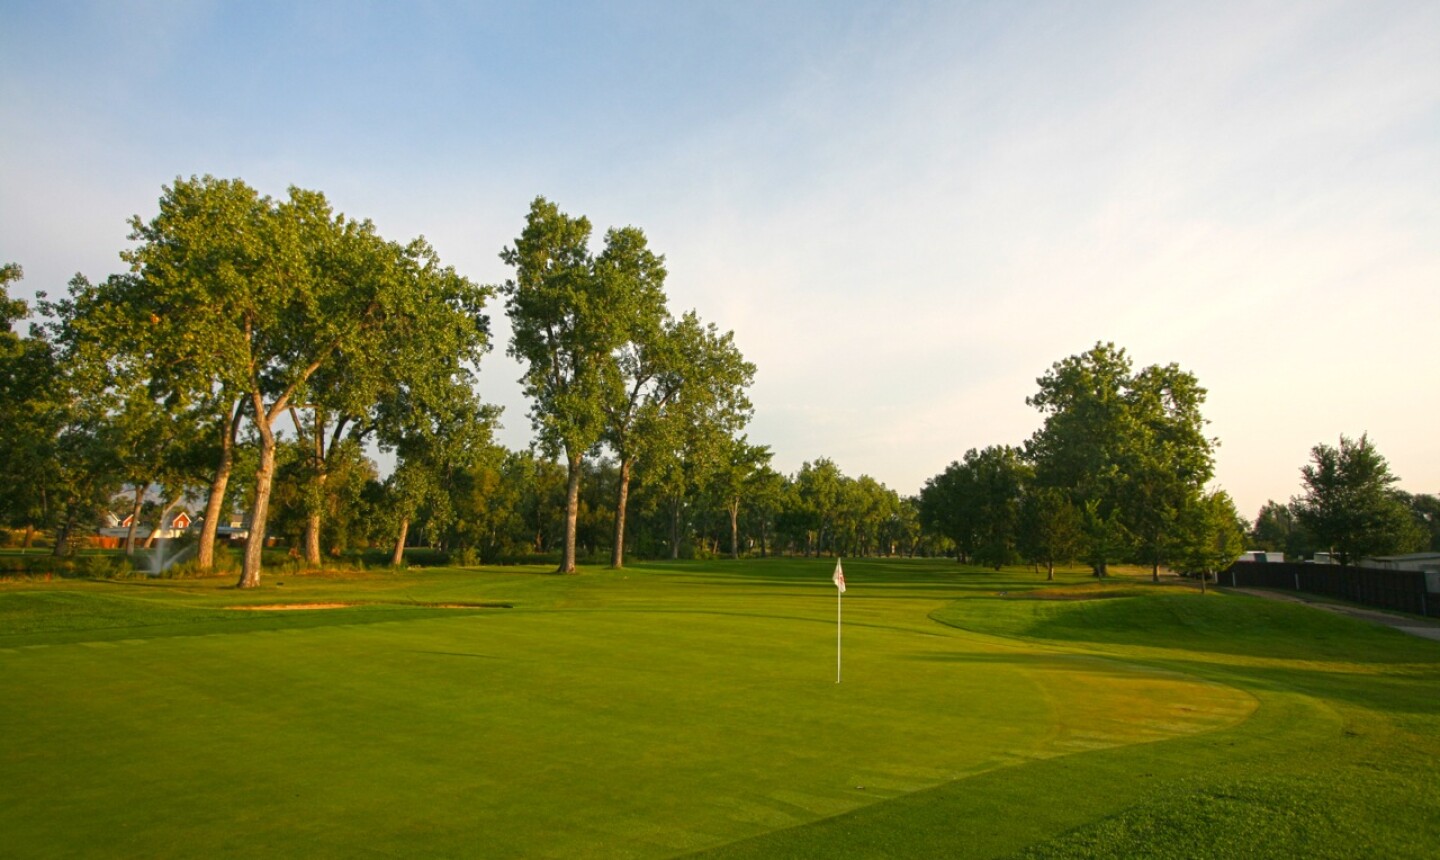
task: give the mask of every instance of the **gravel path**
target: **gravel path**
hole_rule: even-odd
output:
[[[1415,636],[1440,641],[1440,623],[1417,618],[1343,604],[1324,602],[1304,593],[1254,588],[1224,588],[1223,590],[1241,593],[1264,598],[1304,604],[1361,620],[1385,625]]]

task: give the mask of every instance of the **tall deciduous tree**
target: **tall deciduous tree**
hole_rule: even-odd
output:
[[[1008,445],[968,450],[962,460],[951,463],[944,472],[928,481],[921,494],[921,515],[930,528],[954,541],[960,560],[999,567],[1015,559],[1021,538],[1021,505],[1026,485],[1030,482],[1031,468],[1023,459],[1021,450]]]
[[[36,446],[24,444],[26,439],[34,436],[31,418],[36,382],[26,364],[26,354],[32,345],[12,330],[29,315],[28,303],[9,298],[9,285],[23,278],[23,270],[17,263],[0,264],[0,479],[7,491],[0,495],[0,512],[7,525],[22,525],[26,528],[27,548],[38,517],[23,489],[31,485],[30,474],[36,470],[27,463]]]
[[[1015,560],[1019,542],[1021,502],[1025,485],[1030,481],[1031,468],[1021,460],[1021,450],[1008,446],[990,446],[977,453],[972,451],[967,454],[967,463],[974,472],[978,498],[975,506],[977,539],[975,558],[976,563],[989,565],[996,569]]]
[[[29,395],[20,403],[23,426],[38,436],[29,444],[21,439],[22,464],[44,470],[33,476],[42,483],[44,517],[55,529],[54,555],[67,555],[71,537],[97,520],[118,488],[124,440],[114,417],[114,402],[106,386],[107,375],[93,364],[79,359],[63,318],[47,324],[47,331],[35,326],[24,345],[21,368],[30,381]],[[52,317],[58,305],[49,303],[41,293],[41,310]],[[88,283],[78,275],[71,283],[72,291]]]
[[[919,515],[924,528],[929,532],[947,539],[953,543],[958,561],[967,564],[974,552],[977,541],[977,519],[975,508],[979,495],[975,480],[974,470],[960,461],[953,461],[943,472],[928,479],[919,494]]]
[[[420,238],[403,247],[392,243],[383,246],[391,258],[373,269],[385,275],[386,289],[410,297],[401,307],[387,311],[384,325],[366,332],[366,337],[346,341],[304,386],[304,404],[292,404],[294,424],[309,453],[308,516],[304,542],[306,560],[319,563],[319,536],[328,498],[325,488],[331,469],[330,459],[346,438],[359,445],[375,439],[384,447],[399,444],[408,431],[430,438],[436,422],[455,421],[458,414],[467,414],[480,435],[466,434],[467,443],[487,445],[495,411],[483,405],[473,391],[476,367],[489,347],[488,320],[481,311],[492,290],[477,286],[442,264],[431,246]]]
[[[1418,531],[1408,510],[1392,486],[1399,480],[1365,434],[1357,440],[1341,435],[1337,448],[1321,443],[1311,450],[1311,463],[1301,468],[1304,495],[1295,501],[1295,512],[1302,525],[1343,564],[1349,564],[1366,556],[1408,551],[1419,543]]]
[[[387,486],[395,537],[392,565],[401,565],[410,526],[423,509],[429,511],[428,523],[433,537],[450,525],[465,476],[473,472],[492,452],[491,436],[498,409],[482,404],[467,382],[457,379],[446,385],[432,385],[417,389],[402,386],[385,399],[377,415],[381,448],[394,451],[398,462]]]
[[[812,462],[804,462],[794,478],[797,502],[808,526],[806,530],[806,555],[820,555],[827,551],[834,552],[834,524],[839,511],[843,492],[844,476],[832,459],[821,457]]]
[[[8,285],[20,279],[24,273],[18,264],[0,266],[0,487],[0,512],[7,524],[24,529],[24,547],[29,548],[35,531],[57,525],[72,469],[79,464],[59,462],[59,448],[64,431],[71,426],[74,403],[65,386],[53,346],[41,330],[33,327],[28,337],[12,330],[30,315],[27,302],[9,299]]]
[[[732,559],[738,559],[740,551],[739,517],[742,503],[750,486],[751,478],[761,469],[768,467],[772,454],[768,446],[749,444],[747,438],[729,438],[716,465],[712,481],[712,491],[724,507],[727,515],[729,528],[729,554]]]
[[[137,215],[129,221],[136,246],[120,255],[132,267],[130,276],[112,278],[88,295],[76,297],[75,321],[88,327],[86,338],[133,363],[132,373],[147,375],[156,394],[193,405],[215,459],[208,475],[208,492],[196,562],[202,570],[214,565],[214,539],[225,516],[238,439],[245,414],[257,419],[249,389],[262,373],[255,354],[278,348],[274,336],[300,251],[279,231],[273,203],[239,180],[222,180],[209,177],[178,180],[163,190],[157,214],[147,222]]]
[[[277,451],[276,425],[321,382],[321,371],[342,365],[356,386],[373,375],[393,379],[401,370],[395,351],[397,338],[430,336],[436,327],[469,327],[483,345],[485,290],[442,268],[422,239],[403,246],[381,239],[371,224],[335,214],[322,194],[293,187],[282,202],[263,197],[240,181],[205,178],[178,181],[164,191],[158,215],[148,222],[132,219],[137,247],[123,255],[132,267],[134,288],[114,297],[112,304],[130,321],[125,347],[144,358],[154,387],[199,401],[209,397],[222,452],[206,514],[207,528],[218,525],[242,407],[259,435],[258,463],[241,587],[258,585]]]
[[[633,229],[613,234],[614,240],[596,262],[596,276],[610,281],[633,296],[633,312],[627,315],[625,338],[615,353],[620,380],[611,400],[602,404],[605,415],[604,438],[617,457],[617,472],[611,568],[623,568],[630,488],[636,462],[648,448],[656,447],[659,426],[672,411],[690,374],[667,307],[663,286],[665,275],[664,260],[650,251],[642,233]]]
[[[1040,390],[1026,401],[1046,415],[1044,424],[1027,445],[1027,455],[1035,465],[1038,485],[1065,490],[1088,524],[1087,535],[1104,543],[1087,553],[1101,576],[1107,563],[1131,553],[1151,566],[1156,579],[1182,510],[1200,495],[1213,470],[1213,440],[1205,436],[1201,410],[1206,394],[1193,375],[1173,365],[1150,366],[1135,374],[1124,350],[1103,342],[1085,353],[1059,361],[1037,382]],[[1129,541],[1128,550],[1119,543]]]
[[[693,310],[665,327],[671,371],[678,386],[673,400],[645,412],[639,425],[642,449],[685,465],[670,471],[672,502],[704,486],[726,510],[731,522],[732,555],[738,555],[738,513],[749,474],[769,460],[769,448],[749,445],[741,433],[752,413],[746,391],[754,377],[755,367],[745,360],[734,343],[733,332],[720,333],[714,324],[703,325]],[[679,546],[672,538],[672,551]]]
[[[663,259],[649,252],[643,233],[632,227],[609,230],[598,259],[588,250],[592,226],[584,216],[571,218],[543,197],[533,201],[524,229],[513,246],[503,249],[501,259],[516,270],[501,288],[514,332],[508,352],[528,366],[521,380],[532,403],[530,415],[541,446],[548,453],[563,455],[567,468],[566,525],[560,572],[575,572],[580,486],[584,460],[601,443],[611,418],[606,409],[626,402],[625,380],[618,355],[628,346],[641,345],[657,331],[664,316]]]
[[[515,276],[501,287],[513,333],[508,353],[528,366],[521,380],[532,403],[530,416],[540,444],[547,453],[563,453],[567,469],[565,532],[560,572],[575,572],[575,534],[582,460],[599,443],[605,428],[604,404],[611,401],[620,381],[612,352],[624,342],[625,328],[611,312],[600,282],[595,278],[589,246],[591,227],[586,217],[571,218],[542,197],[532,202],[525,228],[513,247],[504,248],[500,259],[515,268]]]
[[[756,534],[761,557],[768,556],[776,519],[780,512],[785,492],[785,477],[768,465],[764,465],[749,474],[746,480],[745,497],[748,502],[748,521],[751,533]]]
[[[1167,561],[1181,513],[1201,498],[1205,484],[1212,478],[1214,440],[1204,435],[1205,420],[1200,411],[1207,394],[1193,375],[1172,364],[1165,366],[1149,366],[1133,376],[1125,393],[1138,432],[1129,449],[1123,453],[1125,477],[1121,507],[1127,526],[1136,539],[1140,560],[1150,565],[1153,580],[1159,581],[1159,566]]]

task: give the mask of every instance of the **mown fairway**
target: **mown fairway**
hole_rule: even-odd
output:
[[[950,562],[846,562],[844,683],[835,685],[835,597],[828,560],[648,565],[562,577],[511,569],[270,578],[260,591],[237,592],[221,581],[0,585],[0,830],[9,856],[394,856],[661,857],[710,850],[717,856],[1313,856],[1433,856],[1440,844],[1440,646],[1301,607],[1168,587],[1120,585],[1127,597],[1057,600],[1093,590],[1078,574],[1047,590],[1033,573],[963,571]],[[236,603],[360,602],[350,608],[279,612],[235,612]]]

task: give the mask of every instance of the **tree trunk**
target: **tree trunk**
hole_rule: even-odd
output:
[[[628,492],[631,475],[632,459],[626,458],[621,460],[619,468],[619,478],[616,504],[614,538],[611,565],[611,569],[622,569],[624,558],[624,545]]]
[[[308,566],[317,567],[321,564],[321,550],[320,543],[321,517],[319,513],[309,513],[307,517],[306,527],[304,535],[304,557]]]
[[[402,517],[400,524],[399,531],[391,563],[392,567],[400,567],[403,563],[403,556],[406,540],[408,535],[409,517]]]
[[[126,556],[132,556],[134,552],[140,515],[143,504],[143,497],[148,485],[142,484],[137,484],[134,491],[134,500],[125,545],[125,552]]]
[[[227,450],[212,482],[206,506],[197,552],[197,568],[204,570],[212,570],[214,563],[214,547],[224,508],[224,499],[233,465],[233,452]]]
[[[733,497],[728,506],[730,525],[730,555],[732,559],[738,560],[738,519],[739,497]]]
[[[22,549],[28,551],[31,547],[35,530],[33,523],[27,523],[25,527]]]
[[[678,559],[679,551],[679,534],[680,510],[681,504],[678,499],[671,499],[671,506],[670,539],[670,558],[673,560]]]
[[[325,412],[317,405],[314,409],[315,415],[314,437],[312,454],[315,477],[316,491],[311,501],[315,506],[323,505],[324,496],[328,475],[326,471],[325,450]],[[318,567],[321,563],[321,512],[318,507],[308,513],[304,538],[304,557],[308,565]],[[292,415],[298,431],[299,423],[297,411],[292,410]]]
[[[571,456],[566,459],[568,472],[566,510],[565,535],[562,560],[557,573],[576,573],[576,538],[578,515],[578,498],[580,482],[582,458],[578,456]]]
[[[52,555],[58,557],[63,557],[67,554],[68,546],[68,540],[71,524],[68,520],[57,526],[55,543]]]
[[[248,537],[246,542],[242,572],[236,587],[249,588],[259,586],[262,564],[262,553],[265,541],[265,533],[276,458],[276,440],[269,421],[264,418],[263,404],[256,394],[256,411],[260,418],[256,421],[261,437],[259,464],[256,474],[255,497]]]
[[[762,517],[760,529],[760,555],[762,559],[767,558],[768,528],[767,517]]]
[[[158,537],[160,531],[167,528],[166,524],[170,514],[180,503],[184,496],[183,491],[178,495],[163,508],[159,516],[156,526],[148,537],[144,545],[144,549],[153,549]]]
[[[196,563],[198,569],[211,570],[214,563],[214,546],[224,509],[224,500],[233,468],[234,444],[243,411],[243,400],[237,400],[230,416],[221,428],[221,454],[207,501],[198,547]]]

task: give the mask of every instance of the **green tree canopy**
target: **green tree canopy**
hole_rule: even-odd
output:
[[[924,528],[931,533],[942,536],[952,542],[959,562],[968,562],[973,555],[979,539],[977,506],[980,496],[975,471],[971,466],[960,461],[953,461],[943,472],[928,479],[919,494],[919,516]]]
[[[500,287],[513,330],[508,352],[527,366],[521,381],[532,404],[530,415],[540,448],[550,454],[563,454],[567,468],[566,533],[560,572],[575,571],[575,532],[579,509],[579,492],[583,459],[599,445],[607,428],[607,406],[626,399],[618,352],[659,322],[656,309],[663,310],[663,259],[648,251],[642,232],[631,227],[607,232],[605,249],[597,260],[588,249],[592,226],[586,217],[570,217],[541,196],[533,201],[522,234],[500,254],[503,261],[514,268],[515,274]]]
[[[1155,578],[1171,544],[1180,512],[1198,497],[1213,473],[1214,440],[1205,435],[1201,409],[1206,393],[1194,376],[1173,364],[1147,367],[1136,373],[1124,350],[1102,342],[1085,353],[1059,361],[1037,382],[1040,390],[1026,401],[1046,415],[1044,424],[1027,443],[1027,456],[1035,464],[1037,484],[1069,492],[1072,503],[1088,517],[1090,539],[1103,539],[1106,547],[1089,552],[1099,575],[1109,560],[1130,555],[1150,565]]]
[[[1299,522],[1292,505],[1279,503],[1273,500],[1267,500],[1258,513],[1248,536],[1253,548],[1283,552],[1288,559],[1299,559],[1314,552],[1313,540]]]
[[[1233,501],[1227,493],[1222,490],[1202,495],[1183,510],[1178,520],[1179,526],[1175,552],[1175,563],[1181,571],[1200,577],[1203,591],[1208,578],[1232,565],[1244,550],[1245,522],[1237,512]]]
[[[1054,565],[1074,559],[1083,546],[1084,533],[1081,513],[1070,500],[1069,495],[1054,487],[1041,487],[1032,485],[1026,491],[1021,504],[1020,547],[1023,554],[1037,564],[1046,564],[1047,580],[1054,580]]]
[[[8,525],[24,528],[27,548],[35,531],[59,525],[76,505],[95,507],[109,487],[96,487],[92,493],[76,484],[85,480],[89,461],[72,459],[75,455],[99,453],[91,446],[83,443],[91,437],[75,435],[84,430],[77,401],[69,395],[68,380],[59,365],[55,349],[42,329],[34,326],[27,337],[12,329],[30,315],[27,302],[9,299],[8,286],[23,277],[21,266],[12,263],[0,267],[0,486],[0,514]],[[73,456],[68,462],[60,462],[62,450]]]
[[[1399,480],[1365,434],[1357,440],[1341,435],[1338,448],[1321,443],[1311,450],[1311,463],[1301,468],[1304,494],[1294,502],[1295,515],[1320,546],[1328,547],[1342,564],[1350,564],[1366,556],[1410,551],[1418,546],[1422,539],[1409,511],[1393,486]]]
[[[221,455],[211,486],[201,553],[205,553],[220,518],[240,424],[248,418],[257,434],[259,447],[242,586],[257,585],[276,463],[276,424],[286,417],[305,427],[293,408],[306,405],[347,417],[371,409],[381,390],[400,385],[425,386],[416,373],[454,377],[457,365],[478,359],[486,344],[486,320],[480,312],[488,292],[442,266],[423,239],[402,245],[382,239],[371,224],[334,213],[323,194],[292,187],[283,201],[264,197],[242,182],[208,177],[178,180],[163,191],[157,216],[131,219],[136,246],[122,255],[132,270],[93,288],[74,289],[62,313],[77,345],[117,367],[116,379],[143,378],[153,396],[169,405],[190,404],[203,415]]]

